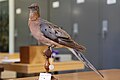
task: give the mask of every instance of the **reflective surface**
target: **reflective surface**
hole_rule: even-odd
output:
[[[8,52],[8,48],[9,40],[8,42],[9,38],[9,22],[8,9],[8,1],[3,1],[1,2],[0,3],[0,52]]]

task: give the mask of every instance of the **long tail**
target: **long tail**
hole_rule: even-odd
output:
[[[85,57],[81,52],[71,48],[67,48],[78,58],[78,60],[82,61],[85,66],[91,69],[97,73],[97,74],[103,78],[105,77],[91,64]]]

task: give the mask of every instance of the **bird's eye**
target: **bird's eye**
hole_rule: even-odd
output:
[[[38,6],[34,6],[35,9],[38,9]]]
[[[57,30],[56,32],[55,30],[55,34],[58,34]]]
[[[44,30],[47,31],[47,29]]]

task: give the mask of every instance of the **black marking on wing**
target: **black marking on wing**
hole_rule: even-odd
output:
[[[62,31],[62,29],[51,23],[50,22],[42,21],[40,25],[40,29],[44,36],[49,39],[58,43],[65,46],[74,48],[75,44],[73,40],[72,40],[70,36],[69,38],[69,36],[66,32]]]
[[[67,37],[62,37],[59,35],[56,34],[60,33],[56,30],[55,30],[47,25],[48,24],[43,23],[40,25],[40,29],[42,33],[43,33],[46,38],[50,38],[49,39],[54,41],[62,45],[65,45],[68,46],[66,45],[70,43],[73,42],[72,40]],[[72,46],[73,46],[73,45],[72,44]]]
[[[42,33],[43,33],[45,37],[50,39],[56,42],[58,42],[57,37],[55,34],[54,30],[53,30],[45,24],[43,22],[40,26],[40,29]]]

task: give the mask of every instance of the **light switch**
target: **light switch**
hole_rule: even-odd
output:
[[[84,0],[76,0],[76,3],[79,4],[84,3],[86,1]]]
[[[108,21],[107,20],[103,20],[102,25],[102,31],[108,31]]]
[[[52,7],[54,8],[58,8],[59,6],[59,1],[56,1],[52,3]]]
[[[21,8],[17,8],[16,10],[16,14],[21,14],[22,11]]]
[[[107,4],[109,5],[112,4],[116,4],[116,0],[107,0]]]
[[[106,39],[108,32],[108,20],[103,20],[102,23],[102,38],[105,39]]]

